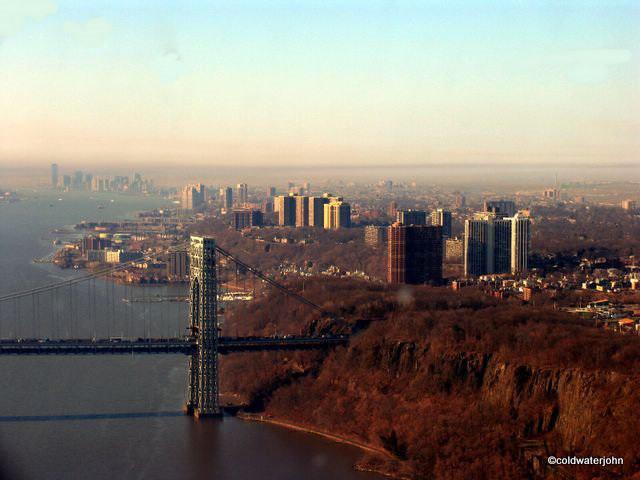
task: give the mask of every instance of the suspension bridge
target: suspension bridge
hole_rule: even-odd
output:
[[[294,300],[326,317],[335,316],[216,245],[214,238],[193,236],[188,243],[172,247],[161,253],[148,253],[142,260],[151,260],[186,251],[190,263],[187,302],[154,302],[154,296],[140,297],[133,294],[134,286],[116,284],[112,274],[131,267],[133,262],[121,263],[78,277],[6,295],[0,296],[0,355],[184,354],[189,356],[187,399],[184,412],[197,418],[220,416],[218,355],[236,352],[324,349],[348,343],[348,335],[330,336],[275,335],[269,336],[221,336],[221,318],[225,310],[222,299],[235,297],[224,293],[225,285],[239,285],[238,270],[252,279],[253,291],[251,298],[256,298],[256,280],[283,293]],[[228,273],[235,266],[235,283],[229,282]],[[142,304],[142,310],[137,312],[132,304]]]

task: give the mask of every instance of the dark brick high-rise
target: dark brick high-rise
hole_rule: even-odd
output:
[[[391,283],[423,284],[427,283],[438,284],[442,281],[442,226],[414,225],[404,225],[397,222],[389,227],[388,240],[388,263],[387,280]]]

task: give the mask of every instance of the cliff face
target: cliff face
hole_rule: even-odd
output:
[[[632,445],[638,444],[633,439],[639,432],[628,435],[640,424],[636,413],[640,404],[638,393],[640,381],[637,375],[626,375],[615,372],[599,371],[588,371],[577,368],[537,368],[526,365],[507,364],[493,361],[487,369],[480,393],[483,399],[510,411],[523,420],[523,428],[520,433],[523,438],[538,437],[543,434],[553,434],[554,446],[566,452],[580,452],[586,455],[606,455],[621,456],[626,453],[628,462],[638,462],[640,450]],[[630,440],[630,445],[624,445],[625,440]]]
[[[351,367],[384,372],[399,383],[407,386],[419,384],[424,393],[466,394],[509,413],[511,417],[520,421],[521,429],[516,435],[524,439],[552,433],[562,449],[571,452],[588,450],[592,446],[596,447],[590,454],[595,455],[616,454],[599,448],[599,435],[605,430],[628,430],[627,423],[637,421],[631,405],[640,408],[640,380],[639,376],[610,371],[565,368],[537,367],[525,364],[502,362],[497,354],[460,352],[435,354],[429,351],[429,347],[410,342],[381,343],[366,353],[357,347],[350,349],[348,356]]]
[[[370,301],[362,291],[360,304],[376,310],[377,321],[353,338],[349,346],[323,354],[297,353],[275,358],[262,353],[225,359],[223,378],[229,390],[242,390],[255,401],[252,407],[277,417],[328,431],[381,447],[392,453],[398,461],[381,464],[373,459],[365,461],[370,466],[413,479],[442,479],[557,478],[630,478],[640,471],[640,420],[640,343],[637,338],[614,335],[578,323],[565,314],[506,305],[484,304],[482,299],[453,296],[446,292],[428,289],[411,307],[399,307],[383,292],[372,292]],[[624,457],[624,466],[606,468],[570,467],[562,469],[536,468],[532,458],[546,459],[546,455],[611,456]],[[331,291],[332,303],[341,299]]]
[[[612,456],[625,457],[625,474],[634,472],[639,468],[640,451],[634,439],[638,432],[639,380],[636,376],[612,372],[574,368],[553,368],[501,361],[498,354],[470,352],[433,352],[427,343],[401,341],[393,342],[381,341],[374,345],[361,346],[357,344],[345,350],[331,354],[314,375],[281,388],[272,389],[264,410],[273,415],[349,436],[385,448],[400,460],[381,469],[410,478],[528,478],[539,476],[553,478],[554,472],[543,464],[547,455]],[[536,445],[534,453],[543,466],[535,469],[525,445]],[[570,473],[576,478],[591,478],[599,472],[584,469]],[[463,464],[453,477],[449,468]],[[475,455],[480,458],[465,465]]]

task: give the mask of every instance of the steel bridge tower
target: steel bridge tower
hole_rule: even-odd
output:
[[[221,416],[218,399],[218,322],[217,313],[218,309],[216,250],[214,238],[192,236],[189,250],[190,268],[189,280],[190,318],[190,329],[197,342],[195,351],[191,355],[189,365],[189,380],[188,397],[185,407],[185,413],[199,418]]]

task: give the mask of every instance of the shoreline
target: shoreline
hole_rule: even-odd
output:
[[[352,446],[370,454],[378,455],[386,461],[398,461],[395,456],[382,448],[319,429],[305,426],[288,421],[258,414],[251,414],[239,412],[235,417],[247,421],[252,421],[270,424],[283,428],[295,431],[317,435],[325,438],[334,442]],[[369,464],[356,462],[352,467],[356,471],[374,473],[389,478],[400,480],[410,480],[410,478],[383,468],[377,468]]]
[[[275,425],[289,429],[302,432],[315,434],[331,440],[337,443],[347,444],[368,452],[378,454],[391,459],[395,460],[395,457],[389,452],[381,448],[355,440],[351,439],[335,434],[314,428],[305,426],[287,421],[277,419],[263,415],[242,413],[238,413],[237,417],[244,420],[261,422]]]

